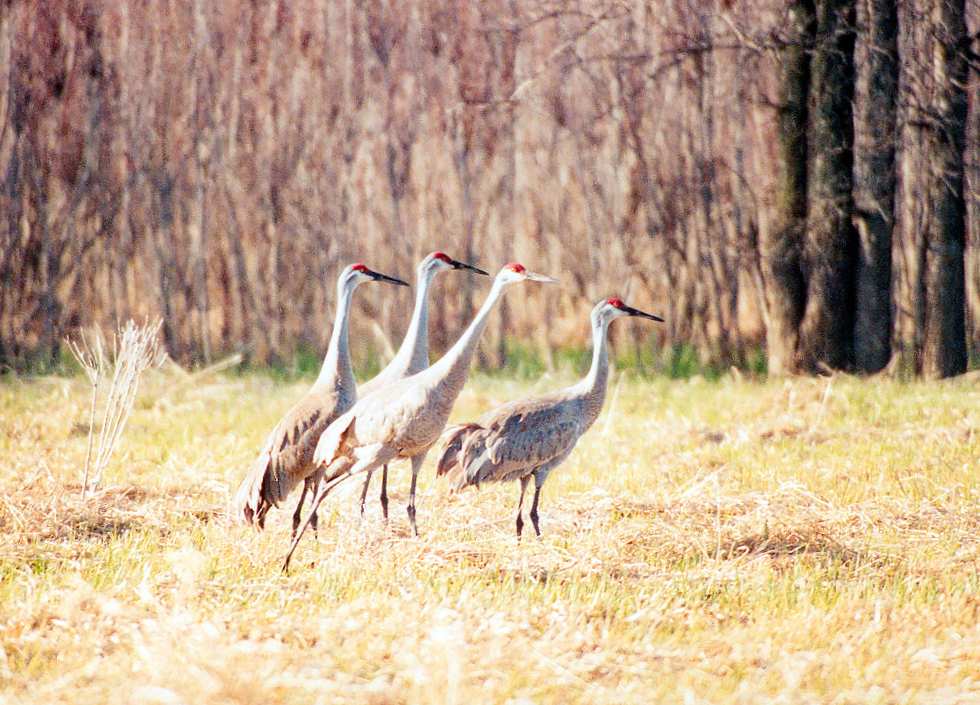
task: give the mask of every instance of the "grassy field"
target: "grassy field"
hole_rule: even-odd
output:
[[[225,522],[223,506],[270,426],[304,388],[260,376],[185,378],[171,375],[149,378],[101,491],[84,501],[78,496],[88,398],[83,381],[50,378],[0,383],[0,701],[14,703],[504,703],[784,702],[789,703],[974,703],[980,700],[980,387],[977,379],[935,384],[827,379],[624,382],[611,391],[603,415],[566,464],[553,474],[542,496],[542,540],[514,541],[515,484],[450,495],[433,474],[431,455],[420,479],[420,539],[409,537],[404,509],[408,470],[398,465],[392,471],[393,515],[389,528],[381,523],[375,489],[363,520],[357,516],[355,486],[324,502],[319,540],[306,539],[287,578],[278,572],[287,545],[290,511],[278,510],[263,534]],[[566,382],[552,377],[533,384],[477,378],[464,391],[453,416],[464,420],[501,401]]]

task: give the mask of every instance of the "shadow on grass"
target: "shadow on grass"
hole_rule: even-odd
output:
[[[758,515],[760,504],[752,497],[727,497],[717,504],[698,500],[660,503],[624,502],[613,508],[614,521],[626,520],[632,529],[628,543],[632,543],[640,556],[652,554],[684,562],[716,559],[733,560],[764,556],[776,559],[810,558],[848,565],[876,563],[882,560],[880,555],[859,551],[847,546],[840,538],[849,534],[839,519],[816,514],[808,507],[775,507],[773,516],[767,521]]]
[[[808,533],[804,531],[788,531],[774,533],[762,532],[750,534],[722,542],[720,549],[721,556],[728,559],[752,556],[766,555],[774,558],[785,557],[820,556],[826,557],[837,563],[848,565],[867,562],[869,556],[849,548],[830,537],[824,535]]]
[[[164,536],[171,532],[176,524],[188,518],[204,524],[217,520],[223,513],[223,508],[210,502],[202,503],[202,497],[182,491],[156,491],[134,486],[110,486],[82,498],[80,485],[41,482],[0,499],[0,546],[23,549],[44,544],[83,545],[91,541],[102,542],[118,538],[132,532],[149,532]]]
[[[138,522],[132,520],[96,515],[71,517],[63,524],[63,531],[59,531],[57,535],[43,538],[50,538],[56,540],[67,538],[78,540],[83,540],[113,538],[121,536],[139,526]]]

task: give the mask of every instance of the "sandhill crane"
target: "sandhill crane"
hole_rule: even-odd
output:
[[[523,529],[522,506],[527,485],[534,477],[535,489],[530,516],[536,533],[539,537],[538,508],[540,491],[550,472],[567,458],[584,432],[594,423],[602,408],[608,378],[608,325],[617,317],[636,316],[662,322],[663,318],[629,307],[616,297],[598,303],[590,313],[594,346],[591,368],[587,376],[574,386],[539,397],[511,402],[489,412],[479,422],[452,427],[444,433],[445,443],[437,465],[437,475],[452,475],[458,488],[489,482],[520,480],[521,486],[516,525],[518,539]]]
[[[487,272],[472,265],[453,259],[443,252],[437,251],[430,254],[421,261],[417,269],[417,287],[414,308],[407,331],[397,352],[387,366],[376,376],[359,387],[357,391],[358,398],[362,398],[392,383],[421,371],[429,366],[428,337],[428,294],[436,275],[448,270],[469,270],[488,277]],[[387,464],[383,468],[380,498],[384,520],[388,518],[387,478],[388,473]],[[366,495],[373,475],[373,470],[365,478],[360,500],[360,510],[363,515]]]
[[[444,427],[454,403],[466,381],[470,364],[480,337],[487,324],[490,312],[508,287],[521,281],[556,282],[553,278],[531,272],[519,263],[510,263],[499,272],[485,301],[469,326],[452,348],[437,362],[423,371],[394,383],[363,398],[328,427],[321,437],[314,454],[314,463],[320,471],[326,469],[325,481],[317,494],[314,507],[341,481],[357,474],[369,472],[397,458],[409,458],[412,464],[412,477],[407,511],[413,531],[417,536],[415,497],[418,472],[428,450],[437,440]],[[286,571],[292,555],[310,521],[308,519],[294,539],[283,566]]]
[[[350,358],[348,340],[348,323],[353,291],[359,284],[369,281],[383,281],[408,287],[406,282],[371,270],[361,263],[347,266],[339,276],[337,286],[338,304],[327,353],[316,381],[300,401],[289,410],[273,429],[242,482],[233,501],[233,512],[248,523],[254,523],[263,528],[267,512],[286,498],[294,486],[303,480],[304,488],[292,520],[294,534],[301,518],[300,514],[307,491],[316,486],[312,459],[317,440],[330,423],[356,402],[356,386]],[[313,515],[312,522],[315,527],[316,519]]]

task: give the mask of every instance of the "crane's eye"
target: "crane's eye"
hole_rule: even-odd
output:
[[[623,301],[618,298],[615,297],[607,299],[606,303],[611,306],[618,309],[622,309],[625,305]]]
[[[451,259],[445,252],[437,251],[432,253],[431,257],[437,259],[446,263],[451,263]]]
[[[367,272],[368,268],[364,264],[360,263],[355,263],[357,264],[352,265],[351,270],[358,272]]]
[[[516,273],[521,274],[526,273],[526,269],[521,263],[514,262],[514,263],[507,264],[505,268]]]

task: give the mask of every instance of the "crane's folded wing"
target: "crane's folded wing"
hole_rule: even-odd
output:
[[[461,448],[464,484],[477,484],[488,481],[507,481],[526,475],[557,457],[567,454],[581,433],[582,421],[574,401],[560,401],[546,398],[540,400],[506,405],[495,413],[488,427],[470,434]]]
[[[317,438],[325,427],[336,400],[315,394],[308,394],[289,410],[268,435],[260,453],[251,465],[236,493],[233,503],[233,513],[247,522],[261,521],[270,506],[276,506],[287,497],[295,485],[305,478],[312,459]]]

